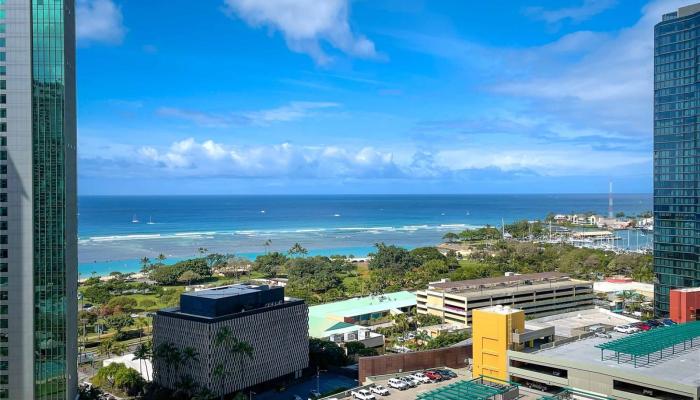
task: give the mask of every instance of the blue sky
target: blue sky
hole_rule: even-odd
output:
[[[672,1],[604,0],[532,1],[290,0],[78,0],[79,193],[85,194],[448,193],[605,192],[611,179],[617,192],[650,192],[652,185],[652,28],[662,14],[688,2]]]

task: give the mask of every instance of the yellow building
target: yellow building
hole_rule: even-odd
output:
[[[508,376],[507,367],[508,359],[507,350],[520,350],[519,340],[514,340],[514,335],[525,332],[525,311],[499,306],[473,310],[472,321],[473,356],[473,376],[477,377],[481,375],[506,380]]]

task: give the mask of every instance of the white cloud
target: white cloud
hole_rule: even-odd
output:
[[[342,52],[357,57],[369,58],[377,56],[374,43],[361,35],[353,33],[348,20],[349,9],[348,0],[228,0],[224,0],[229,12],[235,14],[252,26],[266,26],[272,29],[281,31],[288,46],[292,51],[309,54],[320,65],[329,63],[332,59],[323,48],[323,44],[327,44]]]
[[[284,177],[291,178],[359,178],[367,176],[396,176],[401,174],[394,163],[392,153],[380,152],[368,146],[355,151],[332,146],[323,147],[297,146],[287,143],[265,146],[242,147],[227,145],[208,140],[201,142],[190,138],[174,143],[163,151],[150,146],[140,147],[137,152],[140,162],[158,170],[167,171],[170,175],[203,177],[222,176],[244,178]]]
[[[123,24],[123,17],[120,7],[115,4],[113,0],[77,0],[76,5],[76,33],[78,41],[84,43],[96,43],[119,44],[122,42],[126,32],[126,29]]]
[[[580,6],[574,7],[569,7],[551,10],[548,10],[541,7],[530,7],[525,10],[526,14],[536,19],[543,20],[550,24],[560,22],[566,20],[570,20],[574,22],[580,22],[588,19],[616,5],[617,0],[584,0]]]
[[[339,145],[314,146],[285,143],[266,145],[242,146],[192,138],[183,139],[166,146],[133,146],[91,141],[88,137],[80,150],[81,176],[107,176],[115,174],[127,176],[210,178],[215,177],[299,180],[306,179],[397,179],[420,180],[451,179],[475,171],[489,170],[507,175],[524,173],[555,177],[591,175],[605,175],[614,169],[619,174],[634,173],[651,162],[647,154],[634,154],[621,150],[598,150],[591,144],[551,144],[545,149],[540,146],[533,148],[522,147],[518,144],[486,143],[445,147],[431,150],[405,148],[398,152],[369,146],[352,148]]]
[[[268,125],[277,122],[287,122],[302,119],[308,117],[316,110],[339,107],[339,103],[327,102],[292,102],[288,104],[277,108],[248,112],[243,114],[251,123],[259,125]]]
[[[168,107],[162,107],[157,110],[157,114],[161,116],[174,118],[189,121],[199,126],[213,128],[223,128],[235,125],[249,125],[268,126],[275,123],[295,121],[317,115],[317,111],[330,108],[335,108],[341,105],[333,102],[316,102],[294,101],[285,105],[275,108],[252,111],[221,113],[218,114],[180,108]]]

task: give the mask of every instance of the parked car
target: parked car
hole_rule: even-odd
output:
[[[409,388],[408,384],[402,380],[401,380],[397,378],[390,378],[387,383],[389,387],[400,390],[405,390]]]
[[[398,378],[405,382],[408,386],[412,388],[417,386],[419,385],[419,381],[412,379],[407,376],[403,376],[403,377]]]
[[[371,386],[370,391],[374,394],[376,394],[382,396],[388,396],[390,393],[388,389],[381,385],[376,385],[372,387]]]
[[[636,326],[642,331],[648,331],[653,328],[649,325],[645,323],[640,323],[640,324]]]
[[[365,389],[361,389],[356,391],[351,391],[351,395],[354,399],[361,400],[375,400],[376,398],[369,390]]]
[[[441,376],[442,380],[448,380],[452,378],[450,371],[443,369],[436,369],[435,372],[437,373]]]
[[[618,326],[614,326],[613,330],[620,333],[629,334],[640,331],[639,330],[639,329],[633,326],[629,325],[622,325]]]
[[[662,321],[664,325],[671,326],[671,325],[675,325],[677,323],[672,320],[668,318],[664,318]]]
[[[646,324],[653,328],[656,328],[665,326],[664,324],[656,320],[648,320],[647,319]]]
[[[441,371],[445,371],[451,378],[457,378],[458,376],[454,371],[446,369],[445,369]]]
[[[412,375],[412,376],[420,381],[420,382],[425,383],[429,383],[432,381],[426,375],[420,372],[417,372]]]
[[[424,371],[424,373],[430,380],[434,382],[438,382],[442,380],[442,378],[439,374],[434,371],[430,370],[426,371]]]

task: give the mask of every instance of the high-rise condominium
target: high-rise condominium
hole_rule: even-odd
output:
[[[76,245],[76,183],[75,50],[74,0],[0,0],[0,399],[18,399],[66,400],[75,398],[77,376],[76,369],[77,256]]]
[[[663,15],[662,21],[655,26],[654,37],[654,230],[654,269],[656,277],[654,306],[656,314],[666,316],[669,312],[669,292],[671,288],[700,286],[700,112],[700,72],[698,61],[700,57],[700,3],[680,8],[676,11]]]

